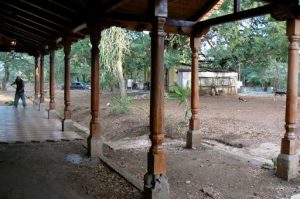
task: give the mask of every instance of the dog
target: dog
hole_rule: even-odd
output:
[[[238,97],[239,102],[247,102],[247,100],[240,96],[239,99]]]
[[[275,93],[275,96],[280,95],[280,96],[288,94],[284,91],[275,91],[274,95]]]

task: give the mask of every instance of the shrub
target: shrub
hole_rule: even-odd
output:
[[[131,97],[123,96],[114,96],[116,97],[112,97],[111,102],[112,102],[112,106],[111,113],[114,114],[123,114],[127,113],[131,111],[129,106],[132,104],[132,99]]]

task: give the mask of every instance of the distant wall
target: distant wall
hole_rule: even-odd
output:
[[[199,78],[200,94],[203,95],[212,94],[213,91],[216,94],[220,94],[233,95],[237,94],[237,85],[238,73],[234,72],[199,72]],[[191,72],[185,69],[186,70],[178,70],[177,73],[177,82],[180,86],[185,87],[190,87],[191,85]]]

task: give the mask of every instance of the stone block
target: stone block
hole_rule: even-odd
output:
[[[170,199],[170,189],[167,176],[164,174],[159,175],[155,175],[150,173],[147,173],[144,177],[144,198],[147,199]]]
[[[186,147],[191,149],[194,148],[195,148],[201,144],[201,131],[199,130],[190,130],[187,132],[186,143]]]
[[[281,154],[277,157],[277,166],[276,175],[281,178],[286,180],[290,180],[296,178],[298,175],[298,173],[299,159],[297,155],[293,155]]]
[[[46,110],[46,104],[44,103],[39,103],[39,111],[43,112],[44,111]]]
[[[48,119],[56,119],[57,117],[56,110],[54,109],[49,109],[48,112]]]
[[[103,139],[101,137],[97,137],[89,136],[87,140],[88,146],[88,155],[91,157],[102,157],[103,155]]]
[[[62,122],[62,131],[73,131],[74,130],[73,121],[70,119],[63,119]]]

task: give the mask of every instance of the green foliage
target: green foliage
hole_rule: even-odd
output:
[[[190,91],[191,91],[189,87],[184,88],[179,85],[175,82],[172,86],[172,87],[174,90],[174,92],[168,94],[169,97],[174,98],[178,101],[179,105],[185,104],[186,105],[187,105],[189,96],[190,96]]]
[[[174,90],[174,92],[168,94],[168,97],[176,99],[178,101],[179,105],[181,105],[183,104],[185,108],[185,119],[186,123],[188,123],[190,116],[190,109],[188,103],[188,101],[190,94],[191,91],[189,87],[184,88],[180,86],[175,82],[172,86],[172,87]]]
[[[243,71],[241,80],[248,80],[244,83],[249,83],[253,85],[265,85],[272,84],[275,82],[268,77],[265,76],[271,72],[276,65],[287,62],[288,44],[285,31],[286,31],[285,22],[279,22],[266,15],[231,23],[228,23],[212,27],[207,35],[205,35],[202,41],[202,51],[206,59],[213,60],[213,67],[225,69],[238,72]],[[226,0],[219,10],[213,15],[210,17],[214,17],[227,14],[232,13],[233,7],[232,0]],[[241,9],[244,10],[260,6],[263,4],[257,1],[241,1]],[[279,67],[278,74],[285,73],[285,70],[280,70],[284,68]],[[248,71],[245,74],[244,71]]]
[[[112,97],[111,102],[112,102],[112,106],[111,113],[114,114],[123,114],[128,113],[132,110],[130,110],[130,106],[133,102],[132,98],[127,96],[114,96],[116,97]]]
[[[9,72],[9,77],[8,81],[13,81],[17,75],[19,75],[26,81],[28,81],[33,79],[33,70],[34,62],[33,58],[25,54],[17,53],[4,52],[0,52],[0,75],[4,74],[4,70],[7,69]]]

